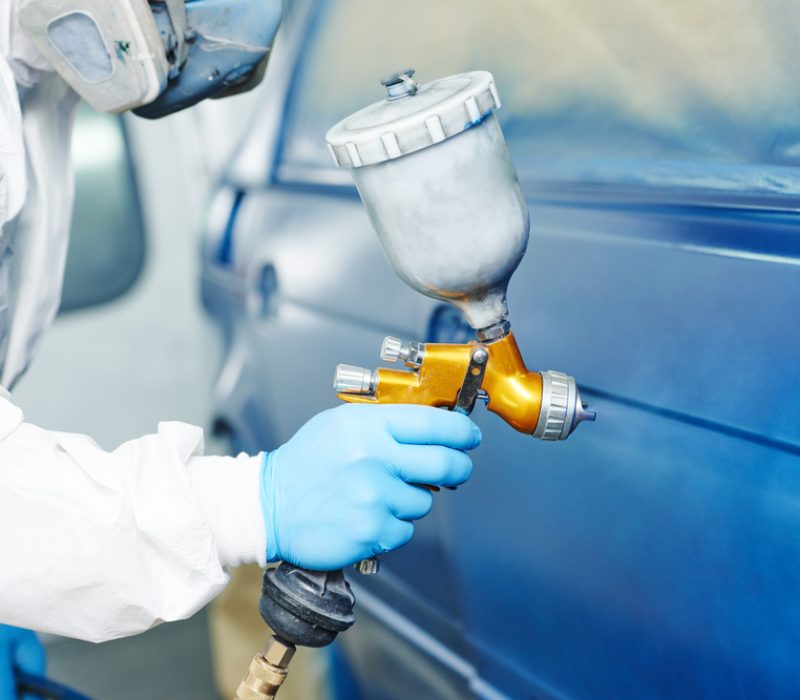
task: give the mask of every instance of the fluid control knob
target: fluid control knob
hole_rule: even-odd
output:
[[[364,395],[370,395],[374,394],[378,379],[376,371],[356,366],[344,364],[337,365],[333,386],[334,390],[338,393]]]
[[[381,360],[385,362],[396,362],[401,356],[403,349],[403,342],[395,337],[387,336],[384,340],[381,347],[380,354]]]
[[[386,362],[396,362],[400,360],[411,366],[421,366],[425,353],[424,343],[415,342],[404,342],[392,336],[387,336],[384,340],[381,347],[380,354],[381,359]]]

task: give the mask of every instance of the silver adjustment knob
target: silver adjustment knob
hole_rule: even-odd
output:
[[[381,359],[386,362],[394,362],[401,360],[409,366],[418,367],[422,364],[425,354],[425,347],[423,343],[415,342],[410,342],[406,343],[394,337],[388,336],[383,341],[380,353]]]
[[[550,441],[567,439],[581,422],[586,421],[594,422],[597,413],[587,410],[588,406],[582,400],[574,378],[563,373],[550,370],[541,372],[543,381],[542,394],[542,402],[539,418],[533,436],[540,439]]]
[[[337,366],[333,386],[334,390],[339,393],[362,395],[374,395],[378,380],[377,371],[351,365],[341,364]]]
[[[385,362],[395,362],[400,358],[403,351],[403,344],[401,340],[391,336],[387,336],[384,340],[381,347],[380,354],[381,360]]]

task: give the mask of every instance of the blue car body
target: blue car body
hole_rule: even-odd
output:
[[[573,373],[599,417],[564,443],[544,444],[516,432],[480,407],[474,415],[485,435],[471,483],[454,493],[442,493],[410,545],[385,557],[379,577],[351,577],[358,599],[358,621],[335,648],[341,697],[368,700],[486,698],[800,698],[800,266],[800,178],[793,162],[757,150],[739,160],[708,156],[544,159],[519,170],[533,219],[531,246],[509,290],[512,325],[529,366]],[[213,204],[204,251],[203,299],[226,339],[226,359],[217,382],[218,421],[245,450],[269,449],[287,439],[315,412],[337,404],[330,383],[337,362],[376,366],[382,337],[390,334],[414,340],[464,340],[469,331],[456,313],[408,290],[390,271],[348,176],[292,159],[292,129],[309,116],[293,112],[320,23],[336,3],[295,3],[268,75],[263,117],[234,160]],[[773,146],[783,132],[767,123],[752,130]],[[506,130],[514,159],[523,147],[514,147],[524,127],[509,121]],[[708,128],[735,149],[742,134],[731,128],[722,136]],[[558,132],[542,130],[555,140],[571,138],[566,117]]]

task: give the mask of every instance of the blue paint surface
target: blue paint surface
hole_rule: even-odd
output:
[[[617,110],[593,111],[589,106],[507,125],[512,155],[519,164],[533,219],[530,249],[510,287],[511,318],[524,355],[530,367],[573,373],[599,417],[564,443],[544,444],[516,432],[480,407],[474,415],[485,436],[470,485],[437,496],[433,515],[418,524],[413,544],[384,557],[380,577],[357,580],[379,604],[364,596],[357,625],[340,639],[340,656],[362,700],[497,698],[626,699],[630,698],[800,698],[800,322],[800,181],[795,167],[768,144],[784,142],[797,127],[744,118],[738,127],[712,111],[703,122],[680,123],[685,139],[672,141]],[[353,189],[332,183],[322,140],[319,161],[307,146],[348,109],[326,103],[318,113],[304,109],[304,67],[300,65],[288,94],[275,180],[243,201],[237,260],[274,264],[281,283],[270,319],[256,322],[233,303],[225,307],[223,323],[236,325],[248,344],[242,377],[226,404],[254,450],[283,441],[313,412],[333,405],[329,377],[339,361],[374,366],[383,334],[454,340],[464,331],[457,321],[401,285],[389,270]],[[246,234],[248,221],[269,235]],[[566,144],[567,159],[552,155]]]
[[[793,210],[756,207],[622,203],[564,194],[558,203],[530,201],[534,223],[531,248],[512,284],[510,296],[513,324],[529,366],[573,372],[599,415],[598,423],[582,426],[567,443],[544,444],[519,434],[480,407],[474,414],[485,435],[471,484],[438,497],[432,517],[418,524],[414,543],[386,558],[379,578],[361,582],[405,620],[436,639],[479,673],[481,683],[510,697],[623,698],[786,698],[800,695],[796,663],[800,642],[800,435],[797,302],[800,297],[800,222]],[[356,198],[278,185],[243,199],[241,216],[271,232],[255,249],[240,249],[236,259],[273,260],[282,281],[269,334],[250,335],[253,366],[242,381],[243,404],[259,406],[257,421],[243,415],[253,450],[283,441],[310,414],[333,404],[328,377],[337,362],[350,361],[371,366],[384,331],[421,339],[427,330],[441,341],[464,330],[435,305],[423,305],[388,272]],[[366,700],[400,697],[385,690],[386,663],[396,664],[391,679],[398,693],[420,690],[402,683],[426,659],[429,674],[444,674],[443,661],[413,641],[395,639],[390,628],[364,623],[343,636],[343,650]],[[308,283],[309,250],[342,270],[359,270],[370,295],[348,275],[324,275],[325,287]],[[433,683],[424,697],[449,697]],[[401,642],[421,656],[399,653]],[[253,396],[252,386],[272,387]]]
[[[511,697],[621,698],[783,698],[800,696],[797,660],[800,647],[800,421],[797,304],[800,294],[799,221],[795,213],[676,207],[608,209],[579,202],[547,207],[532,202],[536,236],[511,289],[512,318],[526,359],[533,367],[564,369],[577,375],[599,416],[597,424],[582,426],[567,443],[544,444],[513,432],[495,417],[480,410],[475,415],[485,435],[471,484],[436,500],[438,522],[433,532],[421,524],[424,540],[385,558],[386,575],[396,577],[397,587],[366,581],[393,605],[406,610],[415,596],[462,628],[462,640],[486,682]],[[433,617],[408,613],[423,628],[431,628]],[[351,656],[365,680],[376,682],[368,668]],[[769,240],[771,259],[752,251]]]

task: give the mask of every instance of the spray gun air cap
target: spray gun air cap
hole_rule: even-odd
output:
[[[412,288],[428,296],[457,306],[475,330],[488,328],[503,322],[507,318],[506,291],[510,278],[525,253],[529,232],[529,214],[502,131],[494,113],[501,105],[492,73],[484,71],[466,72],[426,83],[417,81],[412,68],[390,75],[380,81],[385,91],[385,98],[360,110],[335,125],[326,136],[335,164],[350,170],[387,257],[398,275]]]
[[[583,402],[574,378],[561,372],[550,370],[539,373],[542,377],[542,402],[538,422],[533,436],[546,441],[563,440],[568,438],[582,421],[595,422],[597,413],[589,410],[587,404]]]

